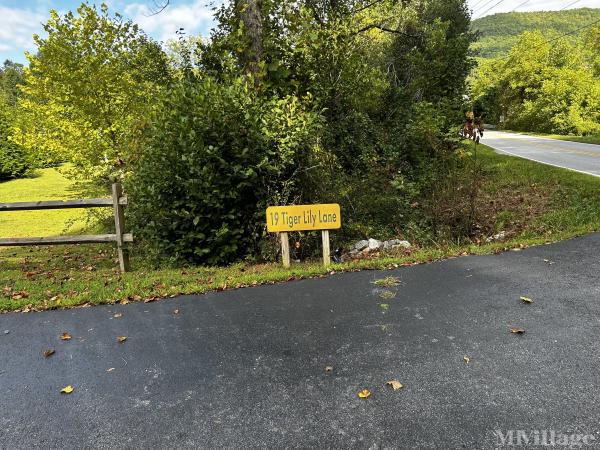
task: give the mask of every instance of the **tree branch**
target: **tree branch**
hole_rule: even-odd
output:
[[[354,35],[363,33],[372,29],[377,29],[381,31],[395,34],[399,34],[408,37],[416,39],[419,36],[412,35],[398,29],[394,30],[395,29],[388,28],[384,25],[376,24],[371,24],[364,27],[355,32]]]

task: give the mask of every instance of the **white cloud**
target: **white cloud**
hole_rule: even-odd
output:
[[[152,14],[157,8],[153,8],[150,2],[129,4],[125,7],[124,14],[136,23],[148,34],[153,36],[159,40],[166,41],[177,37],[175,32],[181,28],[184,28],[186,34],[200,34],[207,35],[210,28],[213,24],[213,12],[210,6],[207,6],[206,0],[195,0],[191,3],[184,4],[179,2],[171,2],[164,10],[157,14]]]
[[[34,49],[33,34],[38,33],[42,30],[42,23],[46,21],[49,15],[47,10],[36,10],[4,7],[0,6],[0,16],[2,19],[2,25],[0,28],[0,51],[5,52],[30,51]]]
[[[187,35],[194,34],[207,35],[214,22],[212,6],[207,5],[208,2],[219,5],[226,0],[171,0],[170,5],[159,14],[153,15],[154,0],[139,0],[135,3],[130,3],[126,0],[107,0],[112,13],[120,10],[125,17],[138,24],[147,34],[160,41],[166,41],[177,37],[175,33],[179,28],[184,28]],[[35,46],[32,36],[36,34],[44,35],[42,24],[48,20],[50,7],[56,7],[62,3],[54,0],[37,0],[32,7],[19,6],[9,7],[0,5],[0,61],[9,58],[21,62],[25,62],[22,52],[35,50]],[[76,9],[78,3],[74,2],[72,9]],[[159,3],[164,0],[155,0]]]

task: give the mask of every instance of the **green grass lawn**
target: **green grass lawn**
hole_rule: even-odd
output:
[[[325,276],[332,271],[347,271],[365,269],[382,269],[421,263],[466,254],[485,254],[570,238],[600,229],[600,179],[514,157],[497,154],[485,146],[480,146],[478,154],[483,167],[484,178],[478,203],[478,223],[482,231],[482,238],[462,245],[434,244],[424,245],[413,250],[384,256],[375,259],[355,261],[325,269],[317,262],[300,263],[287,270],[276,264],[239,264],[223,268],[196,267],[183,269],[155,269],[134,253],[131,261],[133,273],[119,274],[114,247],[108,245],[8,248],[0,248],[0,311],[28,311],[96,304],[150,300],[182,294],[202,293],[213,290],[232,289],[307,277]],[[5,202],[71,197],[70,184],[53,169],[45,171],[37,178],[0,183],[0,201]],[[2,222],[0,228],[5,235],[29,235],[60,234],[64,226],[49,220],[44,214],[33,221],[24,213],[14,213],[11,227]],[[503,230],[508,238],[502,242],[486,242],[484,236]],[[77,216],[59,216],[64,221]]]
[[[47,210],[41,211],[6,212],[0,213],[0,237],[28,237],[51,236],[80,231],[85,224],[85,213],[80,210]],[[72,183],[56,169],[50,168],[37,171],[33,177],[8,181],[0,184],[0,203],[7,203],[46,200],[62,200],[75,198],[72,189]]]

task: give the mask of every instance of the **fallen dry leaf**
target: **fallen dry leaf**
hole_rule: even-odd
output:
[[[125,336],[118,336],[117,339],[118,342],[121,343],[125,342],[127,339],[127,337]]]
[[[111,372],[115,370],[115,368],[110,368],[105,371],[107,372]]]
[[[65,387],[60,391],[63,394],[71,394],[74,390],[73,386],[69,385]]]
[[[463,358],[466,364],[469,364],[470,363],[470,359],[469,357],[465,355]]]
[[[177,315],[177,313],[178,315],[180,311],[179,310],[179,309],[175,309],[173,312],[173,314]]]
[[[128,301],[130,300],[124,299],[122,301],[121,299],[119,303],[122,305],[125,305],[131,302]]]
[[[358,393],[358,397],[361,398],[365,399],[371,396],[371,392],[367,389],[364,389]]]
[[[121,318],[122,316],[122,314],[121,313],[117,313],[112,317],[117,318]]]
[[[392,380],[385,383],[390,386],[391,386],[394,391],[401,389],[404,386],[397,380]]]
[[[333,372],[333,366],[326,366],[324,370],[325,370],[325,373],[329,374]]]
[[[534,301],[530,298],[522,296],[521,295],[520,300],[525,303],[530,304],[534,303]]]
[[[514,334],[524,334],[525,332],[525,330],[521,328],[515,327],[511,327],[510,332]]]
[[[43,354],[44,357],[47,358],[51,356],[55,353],[55,350],[53,349],[48,349],[44,351]]]
[[[19,291],[21,292],[16,292],[13,294],[12,295],[12,300],[18,300],[25,299],[29,297],[29,293],[25,291]]]
[[[72,339],[72,336],[67,332],[63,332],[60,337],[61,340],[68,340]]]

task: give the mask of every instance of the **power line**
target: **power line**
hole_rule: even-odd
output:
[[[485,0],[479,0],[470,8],[473,10],[476,8],[474,7],[478,7],[476,6],[480,4]]]
[[[583,0],[577,0],[568,5],[564,7],[559,10],[560,11],[564,10],[582,1]]]
[[[494,1],[495,0],[488,0],[487,2],[482,5],[477,9],[481,10],[482,9]],[[475,14],[478,11],[474,11]]]
[[[505,1],[507,0],[500,0],[500,1],[490,8],[485,11],[485,12],[480,15],[483,16],[488,13],[488,12],[492,10]]]
[[[524,2],[520,4],[511,11],[514,12],[518,9],[531,1],[532,0],[528,0],[524,1]]]

